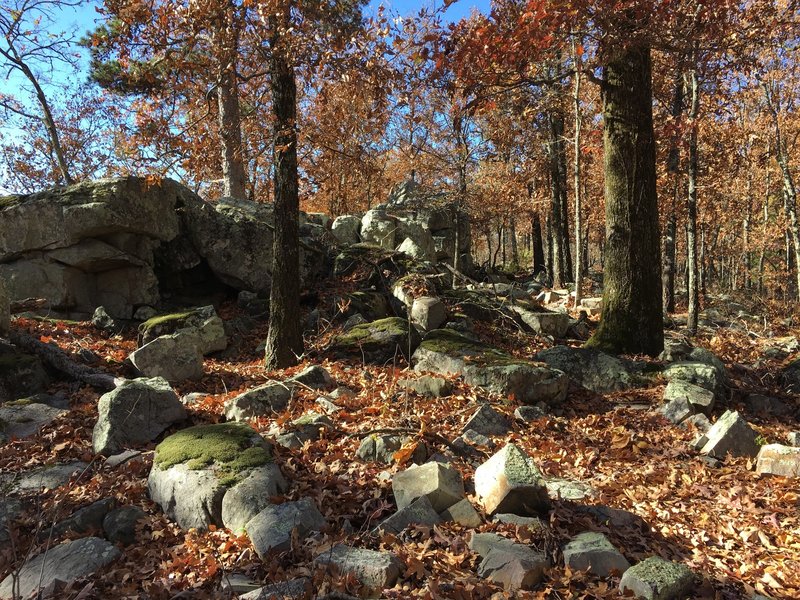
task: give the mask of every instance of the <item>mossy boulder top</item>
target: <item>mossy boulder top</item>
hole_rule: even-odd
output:
[[[561,371],[518,358],[449,329],[438,329],[428,333],[412,357],[415,370],[464,376],[464,382],[527,404],[534,404],[541,401],[553,405],[562,402],[566,396],[569,383],[567,376]]]
[[[420,343],[419,335],[407,320],[395,316],[358,325],[346,332],[337,336],[333,340],[331,348],[334,353],[361,357],[368,362],[373,362],[381,364],[388,362],[401,355],[409,358]]]
[[[207,529],[211,524],[239,529],[269,503],[269,498],[286,490],[287,485],[278,467],[273,462],[269,444],[249,425],[242,423],[222,423],[196,426],[182,430],[168,437],[156,447],[153,466],[148,479],[148,486],[151,498],[160,505],[166,514],[184,528]]]

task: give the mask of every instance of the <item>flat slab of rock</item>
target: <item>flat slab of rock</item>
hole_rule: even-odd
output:
[[[513,309],[520,317],[523,322],[534,332],[541,335],[551,336],[555,338],[563,338],[566,334],[570,326],[570,318],[568,314],[557,312],[535,312],[518,305],[514,305]]]
[[[445,374],[461,375],[467,384],[509,397],[525,404],[534,404],[541,401],[553,405],[561,403],[566,397],[569,381],[563,372],[513,357],[501,351],[470,339],[450,329],[438,329],[427,334],[412,358],[416,370]]]
[[[286,381],[286,385],[298,384],[318,390],[328,389],[334,386],[335,382],[327,369],[319,365],[312,365],[307,367]]]
[[[414,466],[396,474],[392,479],[392,488],[398,508],[402,509],[408,506],[420,497],[426,496],[436,513],[440,513],[464,498],[465,494],[462,476],[459,472],[449,465],[437,462],[429,462],[422,465]]]
[[[498,513],[511,513],[523,516],[535,516],[551,507],[549,495],[540,471],[523,451],[513,444],[508,444],[475,470],[474,479],[476,492],[486,512],[491,515]]]
[[[601,577],[607,577],[615,572],[619,574],[624,573],[630,566],[629,562],[611,543],[603,534],[596,532],[584,532],[572,538],[563,550],[565,565],[573,570],[585,570],[590,569],[591,573],[595,574]]]
[[[647,382],[640,374],[636,364],[593,349],[575,348],[564,346],[555,346],[535,354],[535,360],[546,363],[549,367],[560,370],[567,374],[572,381],[585,388],[598,393],[603,393],[622,390],[643,385]]]
[[[737,457],[756,457],[760,449],[756,441],[757,434],[744,419],[735,411],[726,411],[717,421],[705,435],[705,443],[700,451],[701,453],[721,460],[728,454]]]
[[[98,420],[93,431],[92,441],[94,451],[99,454],[112,455],[134,446],[152,441],[171,425],[185,419],[187,415],[185,408],[166,380],[160,377],[147,379],[142,378],[125,381],[116,388],[100,397],[98,404]]]
[[[199,339],[196,332],[188,329],[184,329],[170,335],[160,336],[132,353],[129,357],[130,361],[144,377],[161,377],[171,382],[179,382],[191,379],[200,379],[203,375],[203,355],[198,347]]]
[[[335,574],[344,575],[351,575],[366,588],[367,593],[377,594],[379,598],[381,590],[394,586],[404,567],[403,563],[394,555],[390,553],[356,548],[340,544],[316,556],[314,560],[315,565],[321,565],[329,567]]]
[[[18,595],[14,595],[14,582],[12,574],[6,577],[0,585],[0,598],[7,600],[15,598],[27,598],[38,590],[46,588],[57,580],[68,583],[82,577],[88,576],[117,559],[122,553],[112,544],[97,537],[89,537],[63,543],[50,549],[47,553],[38,555],[24,564],[16,574]]]
[[[619,585],[619,591],[632,593],[636,598],[647,600],[681,600],[694,589],[694,575],[690,569],[683,564],[666,561],[657,557],[650,557],[625,571]]]
[[[442,519],[432,505],[427,496],[422,496],[409,505],[401,509],[386,519],[375,528],[382,531],[395,534],[402,532],[407,527],[414,524],[432,526],[440,523]]]
[[[9,493],[22,493],[30,491],[37,491],[43,489],[56,489],[65,484],[74,476],[80,473],[88,467],[87,463],[78,461],[70,463],[51,465],[40,467],[14,475],[3,476],[0,480],[0,488],[7,484],[9,488]]]
[[[477,575],[500,585],[507,591],[527,590],[531,589],[541,581],[545,571],[550,565],[546,556],[530,547],[519,544],[512,543],[507,545],[502,545],[491,548],[478,566]]]
[[[795,478],[800,477],[800,447],[793,447],[777,444],[770,444],[762,447],[758,454],[756,466],[756,472],[760,474],[769,474]]]
[[[678,379],[672,379],[668,384],[664,392],[664,401],[668,403],[674,400],[685,400],[691,409],[693,413],[700,413],[710,417],[715,401],[715,397],[714,393],[700,386]]]
[[[258,555],[263,559],[272,551],[279,552],[290,550],[293,532],[297,531],[297,535],[301,540],[313,531],[321,531],[328,524],[311,499],[304,498],[298,501],[268,506],[249,521],[245,528],[250,539]]]
[[[8,438],[22,439],[35,434],[42,427],[50,423],[58,417],[69,411],[42,403],[25,401],[12,401],[0,405],[0,433]]]

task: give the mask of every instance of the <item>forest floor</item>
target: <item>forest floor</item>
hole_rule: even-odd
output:
[[[266,373],[256,349],[266,336],[265,323],[237,340],[238,354],[230,359],[206,359],[204,378],[176,386],[177,394],[204,393],[204,399],[189,408],[191,423],[221,422],[224,401],[270,378],[284,378],[311,364],[323,364],[338,383],[357,392],[334,418],[338,430],[296,450],[275,447],[275,459],[291,484],[287,499],[312,498],[331,525],[326,534],[297,543],[292,550],[266,563],[258,558],[246,537],[224,530],[182,532],[147,496],[147,480],[153,453],[114,469],[93,453],[91,440],[100,392],[60,382],[50,391],[69,394],[71,410],[32,437],[0,446],[0,472],[17,472],[41,465],[81,460],[91,465],[67,486],[39,493],[8,544],[0,549],[0,580],[28,554],[36,554],[59,540],[36,541],[33,529],[45,528],[93,501],[111,497],[147,512],[134,545],[124,548],[123,557],[90,579],[77,582],[61,592],[63,598],[224,598],[223,584],[229,573],[243,573],[267,583],[313,573],[311,557],[337,541],[396,553],[407,566],[396,587],[383,593],[386,598],[550,598],[618,598],[618,580],[565,569],[560,548],[576,533],[589,530],[604,532],[632,563],[655,554],[684,563],[705,578],[694,594],[698,598],[749,598],[756,592],[775,598],[800,598],[800,480],[756,475],[751,460],[730,458],[717,468],[689,447],[697,432],[671,424],[654,410],[661,402],[664,385],[607,394],[571,390],[561,416],[546,416],[527,428],[516,424],[506,439],[525,449],[546,475],[580,480],[597,489],[596,497],[578,503],[556,499],[549,515],[550,533],[534,533],[523,527],[485,522],[480,531],[499,531],[547,551],[555,565],[535,591],[511,594],[475,575],[479,557],[467,550],[467,530],[455,524],[412,527],[399,536],[371,537],[368,532],[395,509],[389,474],[408,467],[360,462],[355,454],[363,433],[387,428],[415,430],[433,453],[443,451],[432,433],[450,440],[459,436],[477,401],[488,396],[455,380],[453,396],[432,400],[409,393],[396,384],[408,367],[403,362],[383,367],[327,358],[324,349],[333,329],[307,339],[309,355],[300,366],[281,373]],[[764,305],[764,327],[748,333],[726,328],[704,331],[694,342],[715,352],[727,365],[735,386],[727,407],[738,409],[766,441],[784,443],[788,432],[800,428],[796,420],[783,422],[747,413],[741,402],[746,392],[771,393],[799,408],[798,398],[782,392],[779,371],[791,359],[756,362],[772,336],[800,336],[800,327],[788,327],[778,309]],[[76,356],[83,349],[97,354],[108,372],[131,376],[123,361],[136,347],[135,330],[109,336],[87,323],[51,322],[19,317],[11,324]],[[481,336],[517,356],[528,356],[550,344],[531,334],[482,325]],[[277,421],[283,423],[317,407],[317,392],[300,391]],[[632,512],[636,518],[614,523],[601,522],[583,508],[590,503]],[[460,459],[453,462],[468,482],[483,459]],[[514,402],[494,396],[492,405],[513,420]],[[316,578],[318,591],[347,588],[348,582]],[[225,320],[237,316],[236,304],[228,302],[217,311]],[[263,432],[275,422],[266,418],[252,423]]]

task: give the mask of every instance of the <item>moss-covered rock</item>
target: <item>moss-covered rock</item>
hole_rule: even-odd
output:
[[[541,401],[551,404],[559,404],[566,396],[569,382],[565,374],[558,370],[548,368],[522,359],[518,359],[502,351],[466,337],[450,329],[439,329],[428,333],[414,354],[412,360],[417,371],[427,371],[445,374],[461,375],[467,384],[480,387],[523,403],[534,404]]]
[[[407,320],[396,317],[391,317],[355,326],[345,333],[335,337],[332,342],[331,350],[338,355],[345,355],[361,357],[366,361],[381,364],[392,361],[398,356],[402,355],[409,359],[420,342],[419,335],[414,328],[410,326]]]
[[[358,314],[363,315],[366,319],[371,320],[383,319],[389,316],[390,312],[390,308],[387,300],[385,296],[377,291],[358,291],[347,295],[343,300],[347,304],[347,308],[344,313],[344,317],[349,317]]]

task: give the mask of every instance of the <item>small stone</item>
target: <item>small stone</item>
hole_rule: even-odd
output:
[[[277,583],[255,589],[251,589],[242,595],[238,596],[239,600],[298,600],[305,597],[311,590],[312,583],[310,579],[306,578],[298,578],[289,581]]]
[[[286,381],[287,384],[296,383],[318,390],[327,389],[333,386],[334,382],[329,372],[324,367],[317,365],[313,365],[306,368],[302,371]]]
[[[708,432],[712,425],[707,416],[703,414],[695,414],[684,420],[681,424],[682,427],[687,427],[690,425],[694,426],[697,430],[703,433]]]
[[[327,396],[334,400],[347,400],[351,399],[355,397],[355,392],[349,388],[344,386],[338,387]]]
[[[515,409],[514,416],[518,419],[529,424],[547,416],[547,411],[538,405],[524,405],[526,406],[521,406]]]
[[[509,539],[494,533],[472,533],[468,542],[469,549],[480,556],[485,558],[491,550],[499,548],[503,549],[514,546],[516,543]]]
[[[318,397],[316,400],[316,404],[321,407],[326,414],[330,415],[335,414],[341,410],[341,407],[332,402],[326,398],[322,397]]]
[[[137,450],[127,450],[120,453],[108,457],[105,462],[105,465],[112,468],[115,468],[130,461],[142,457],[142,452]]]
[[[268,506],[246,524],[246,531],[259,557],[263,559],[272,551],[284,552],[291,548],[292,533],[296,530],[298,535],[301,539],[307,536],[310,532],[323,530],[326,525],[325,519],[310,499],[305,498],[295,502],[286,502],[282,504]]]
[[[242,420],[262,416],[267,416],[285,409],[293,392],[286,384],[276,381],[269,381],[263,385],[250,389],[225,403],[225,415],[228,420]]]
[[[411,319],[414,324],[424,331],[430,331],[439,328],[447,319],[447,311],[445,306],[439,298],[431,297],[419,297],[414,300],[411,309]]]
[[[688,400],[684,397],[674,397],[668,401],[665,405],[659,407],[658,412],[662,414],[666,419],[675,424],[680,424],[688,418],[694,413],[693,409]]]
[[[409,505],[417,499],[423,496],[427,496],[434,510],[438,513],[445,510],[465,497],[463,480],[459,472],[449,465],[436,462],[430,462],[422,465],[412,467],[396,474],[392,480],[392,488],[398,508],[401,509]]]
[[[92,324],[97,328],[106,331],[114,333],[120,331],[121,327],[106,311],[106,310],[103,306],[99,306],[95,310],[91,319]]]
[[[222,576],[222,580],[220,583],[220,591],[232,597],[247,598],[249,592],[262,590],[262,586],[253,579],[244,573],[229,573],[225,572]]]
[[[509,513],[499,513],[494,516],[493,521],[495,522],[514,525],[518,527],[525,527],[531,530],[542,530],[546,527],[539,517],[529,517],[521,516]]]
[[[726,411],[706,434],[708,440],[701,450],[701,453],[720,459],[724,458],[728,453],[736,457],[755,457],[759,451],[759,447],[756,442],[756,434],[745,420],[740,417],[738,412],[732,411]]]
[[[427,397],[444,397],[450,395],[452,389],[450,384],[445,378],[425,375],[415,379],[407,378],[398,380],[398,386]]]
[[[571,569],[583,571],[589,568],[592,573],[602,577],[607,577],[615,573],[622,574],[631,566],[625,558],[609,541],[603,534],[595,532],[584,532],[572,538],[563,550],[565,565]]]
[[[464,443],[472,446],[487,447],[492,448],[495,446],[491,439],[487,437],[487,436],[472,429],[467,429],[459,439]]]
[[[678,600],[683,598],[694,589],[694,575],[690,569],[684,565],[679,563],[669,562],[657,557],[651,557],[626,570],[620,582],[619,588],[621,592],[632,592],[635,597],[647,600]]]
[[[491,515],[498,513],[512,513],[524,516],[535,516],[549,508],[550,504],[547,488],[539,470],[525,454],[513,444],[508,444],[483,464],[477,468],[474,475],[475,489],[487,513]]]
[[[769,474],[787,477],[796,478],[800,477],[800,448],[781,445],[779,444],[771,444],[762,446],[758,454],[756,466],[756,472],[760,474]]]
[[[427,496],[421,496],[409,505],[399,510],[393,515],[384,520],[376,529],[389,533],[397,534],[401,532],[410,525],[417,524],[431,526],[435,525],[441,522],[441,518],[435,510]]]
[[[365,549],[356,548],[340,544],[333,547],[315,557],[314,561],[315,565],[324,565],[332,569],[334,573],[342,576],[351,575],[366,588],[365,593],[380,596],[380,592],[384,589],[395,585],[404,567],[403,563],[393,554]]]
[[[482,524],[482,520],[480,516],[469,500],[465,498],[443,511],[439,515],[443,521],[451,521],[468,528],[477,528]]]
[[[479,565],[477,572],[479,576],[501,585],[506,591],[530,590],[543,579],[544,572],[549,566],[549,562],[545,555],[521,544],[513,544],[509,546],[491,549]]]
[[[680,379],[672,379],[665,388],[663,399],[669,404],[675,401],[685,401],[692,413],[701,413],[709,416],[714,407],[715,399],[714,393],[702,387]],[[681,422],[670,419],[673,423]]]
[[[479,434],[487,436],[491,435],[495,435],[499,436],[504,435],[511,430],[511,426],[505,416],[495,410],[487,403],[480,406],[472,415],[464,427],[463,431],[472,430]]]

